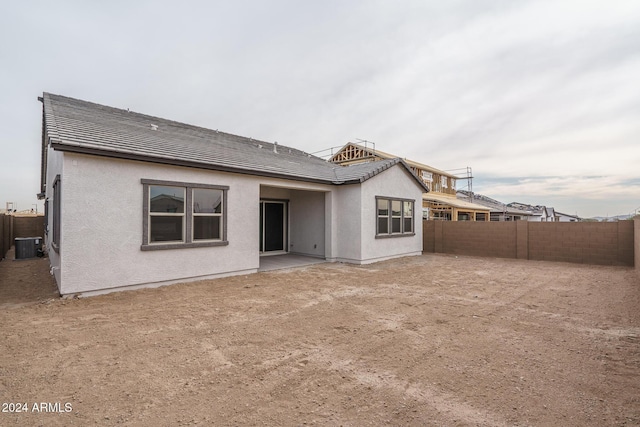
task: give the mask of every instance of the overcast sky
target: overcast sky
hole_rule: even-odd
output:
[[[538,0],[294,1],[111,1],[99,2],[80,1],[4,2],[0,15],[0,209],[8,200],[27,210],[36,202],[40,176],[41,104],[36,99],[45,91],[273,142],[315,152],[359,140],[373,141],[378,149],[446,170],[473,167],[473,190],[502,201],[549,205],[564,213],[587,216],[627,214],[640,208],[640,0]]]

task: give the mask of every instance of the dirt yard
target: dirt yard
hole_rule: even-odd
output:
[[[363,266],[330,264],[80,299],[53,299],[54,288],[45,259],[0,262],[0,394],[3,405],[0,426],[138,425],[163,426],[193,425],[470,426],[640,426],[640,280],[633,269],[429,254]]]

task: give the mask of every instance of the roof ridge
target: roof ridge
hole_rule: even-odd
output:
[[[108,110],[122,114],[123,116],[134,115],[142,118],[164,122],[179,128],[189,128],[195,130],[200,130],[207,133],[214,132],[219,135],[237,138],[247,143],[265,144],[271,147],[275,147],[287,150],[294,150],[299,154],[303,154],[321,160],[325,160],[299,149],[278,143],[277,141],[271,142],[251,137],[246,137],[241,135],[218,130],[165,118],[151,115],[131,110],[106,105],[58,94],[54,94],[49,92],[44,92],[45,100],[49,97],[58,98],[88,105],[101,110]]]

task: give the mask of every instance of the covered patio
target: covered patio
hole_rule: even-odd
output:
[[[260,265],[258,271],[260,272],[284,269],[318,264],[328,262],[322,258],[306,256],[288,253],[286,254],[268,256],[264,256],[260,257]]]

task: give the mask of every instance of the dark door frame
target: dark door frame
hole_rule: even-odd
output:
[[[289,217],[288,213],[289,209],[289,200],[275,199],[260,199],[260,220],[259,228],[260,232],[259,243],[259,249],[260,255],[270,255],[288,253],[289,228]],[[267,204],[276,204],[282,206],[282,243],[281,247],[276,243],[276,248],[272,249],[267,249],[268,244],[267,239],[268,228],[266,224],[268,220],[266,213],[267,213]]]

